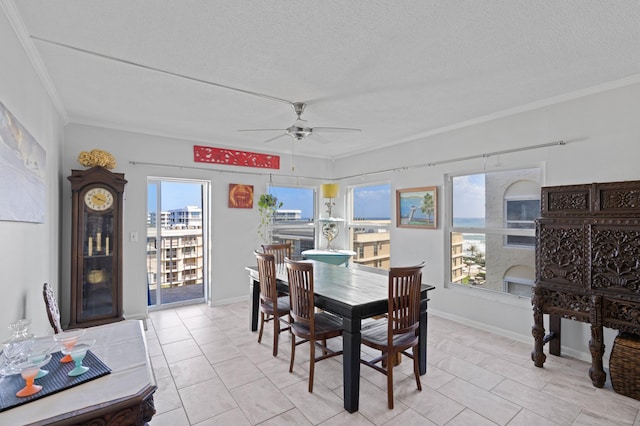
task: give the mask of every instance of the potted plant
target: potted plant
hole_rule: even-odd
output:
[[[260,220],[258,228],[258,234],[262,241],[266,244],[272,243],[272,235],[270,225],[272,224],[275,213],[284,203],[278,201],[277,197],[271,194],[262,194],[259,199],[258,204],[258,211],[260,216]]]

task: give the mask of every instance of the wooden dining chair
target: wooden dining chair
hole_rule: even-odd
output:
[[[419,371],[418,348],[419,337],[418,332],[420,317],[420,299],[423,262],[419,265],[407,267],[393,267],[389,269],[388,288],[388,313],[386,318],[377,321],[372,325],[362,330],[360,343],[381,351],[382,355],[371,360],[360,359],[362,363],[386,375],[387,379],[388,407],[393,410],[393,371],[394,363],[400,353],[413,359],[414,373],[418,390],[422,390]],[[411,354],[407,352],[409,348],[413,348]],[[376,365],[382,361],[382,366]]]
[[[264,253],[271,254],[274,256],[276,265],[276,271],[279,273],[286,273],[286,268],[284,259],[287,258],[292,259],[292,249],[290,243],[281,243],[279,244],[265,244],[261,246]]]
[[[296,261],[286,258],[285,263],[287,268],[291,311],[291,355],[289,372],[292,372],[295,358],[295,346],[308,342],[310,347],[310,362],[308,391],[313,392],[314,368],[316,362],[342,354],[343,350],[333,351],[327,347],[327,339],[342,336],[342,318],[327,312],[315,313],[314,296],[313,264],[305,261]],[[316,346],[322,350],[322,355],[317,357],[315,355]],[[303,339],[296,342],[296,337]]]
[[[49,321],[53,329],[55,334],[57,334],[63,331],[60,320],[60,314],[58,306],[54,292],[52,288],[48,283],[44,283],[43,288],[43,296],[46,308]]]
[[[260,326],[258,339],[258,343],[261,343],[265,322],[272,321],[274,326],[273,335],[273,356],[277,356],[278,350],[278,339],[281,332],[289,329],[289,322],[284,318],[290,314],[289,298],[286,296],[278,296],[276,285],[276,267],[274,255],[254,251],[257,260],[260,288],[259,304],[260,314]],[[281,322],[288,326],[281,329]]]

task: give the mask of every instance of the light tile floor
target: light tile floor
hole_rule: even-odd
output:
[[[257,333],[249,331],[249,306],[247,301],[219,307],[196,305],[152,312],[148,323],[147,340],[158,386],[154,398],[157,412],[150,426],[212,425],[351,425],[479,425],[640,425],[640,401],[614,393],[609,380],[603,389],[593,387],[588,376],[589,363],[566,357],[548,356],[544,368],[535,368],[530,358],[531,346],[429,314],[427,375],[422,376],[423,392],[417,391],[409,360],[405,359],[395,371],[395,409],[387,410],[385,376],[365,366],[361,369],[360,411],[351,415],[343,409],[341,356],[317,363],[313,395],[307,392],[308,362],[308,345],[298,346],[293,374],[288,372],[290,341],[287,333],[281,334],[278,357],[272,357],[272,325],[267,322],[262,344],[257,344]]]

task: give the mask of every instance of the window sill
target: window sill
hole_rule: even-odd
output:
[[[445,290],[447,290],[466,295],[471,295],[487,300],[516,306],[529,307],[531,306],[531,298],[527,297],[519,296],[497,291],[460,284],[450,283],[445,286]]]

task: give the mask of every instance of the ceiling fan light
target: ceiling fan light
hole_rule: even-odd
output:
[[[299,127],[294,125],[286,129],[287,133],[288,134],[294,138],[298,140],[302,140],[303,139],[311,134],[313,130],[311,128],[305,127]]]

